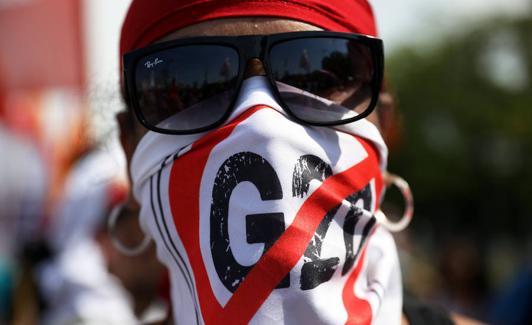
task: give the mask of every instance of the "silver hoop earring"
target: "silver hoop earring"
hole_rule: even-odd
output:
[[[392,221],[386,217],[386,215],[379,209],[375,214],[377,221],[381,224],[388,230],[391,232],[399,232],[407,228],[412,219],[414,211],[414,204],[413,195],[410,188],[409,184],[405,180],[399,176],[389,173],[385,173],[384,180],[387,187],[394,185],[398,188],[403,197],[405,205],[403,216],[397,221]]]
[[[113,208],[109,216],[107,224],[108,232],[110,236],[113,246],[121,253],[127,256],[137,256],[141,254],[146,251],[149,245],[151,240],[149,236],[145,235],[143,239],[139,245],[133,247],[129,247],[121,242],[116,236],[115,231],[117,221],[120,216],[124,210],[126,204],[120,204]]]

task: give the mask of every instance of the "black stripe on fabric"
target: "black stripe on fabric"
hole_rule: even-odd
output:
[[[175,247],[172,241],[170,240],[174,249],[174,250],[171,249],[163,233],[154,205],[153,176],[150,179],[150,200],[152,212],[160,235],[167,250],[170,254],[185,279],[188,289],[193,301],[194,305],[196,324],[200,324],[198,314],[198,310],[196,298],[194,293],[193,286],[189,271],[182,257]],[[161,216],[161,221],[166,229],[166,224],[164,221],[164,215]],[[159,200],[160,203],[160,197]]]
[[[187,278],[192,288],[193,286],[193,281],[190,272],[186,266],[185,262],[183,258],[179,252],[176,245],[172,239],[172,237],[168,228],[166,221],[166,217],[163,210],[162,206],[162,202],[160,188],[162,169],[158,172],[157,183],[157,197],[162,224],[163,224],[167,237],[179,259],[184,266],[187,274]]]
[[[162,224],[163,224],[167,237],[176,253],[179,258],[183,264],[187,273],[191,286],[194,287],[193,283],[193,279],[189,269],[187,268],[184,260],[178,250],[176,245],[173,240],[167,225],[166,221],[166,217],[164,211],[162,207],[161,190],[161,178],[163,169],[162,167],[158,173],[157,180],[157,195]],[[195,295],[193,290],[191,293],[194,302],[195,308],[196,317],[196,321],[199,325],[198,312],[199,308],[198,306],[198,302]],[[171,157],[169,156],[165,160]]]

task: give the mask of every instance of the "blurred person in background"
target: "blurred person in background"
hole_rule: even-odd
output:
[[[91,147],[87,140],[85,125],[76,124],[84,119],[79,116],[74,98],[77,93],[63,77],[76,69],[83,70],[82,65],[52,68],[53,76],[39,70],[50,57],[36,50],[25,59],[24,67],[11,69],[9,88],[4,89],[0,83],[0,324],[26,325],[41,324],[127,324],[150,323],[165,316],[166,274],[156,258],[153,246],[149,245],[136,257],[125,256],[113,244],[113,236],[119,236],[124,243],[136,242],[139,238],[136,215],[122,213],[115,223],[112,234],[108,232],[107,218],[111,209],[119,204],[128,194],[124,165],[120,163],[120,153],[107,147]],[[16,26],[9,23],[30,16],[46,25],[47,17],[43,18],[43,11],[66,7],[65,2],[38,1],[11,8],[0,4],[2,33],[15,36],[2,38],[20,42],[23,37]],[[77,41],[64,35],[78,35],[69,28],[71,33],[60,33],[52,27],[44,29],[60,39],[67,48]],[[76,18],[74,3],[71,10],[61,11],[60,16],[70,22]],[[52,59],[65,63],[78,53],[66,50],[66,57],[53,55]],[[5,63],[6,51],[7,46],[2,45],[0,63]],[[70,115],[64,116],[60,113],[65,105]],[[45,46],[50,46],[46,37],[36,36],[46,40]]]
[[[121,43],[124,94],[128,109],[118,115],[122,144],[126,154],[136,201],[129,201],[130,210],[138,209],[142,229],[155,241],[159,258],[170,271],[173,319],[178,324],[244,324],[338,324],[452,324],[453,320],[444,312],[422,304],[403,304],[401,280],[395,245],[384,220],[375,218],[383,188],[383,174],[386,170],[387,149],[382,139],[378,113],[372,113],[380,95],[382,76],[382,48],[376,34],[372,11],[367,1],[308,2],[294,1],[136,1],[131,5],[122,30]],[[464,319],[455,317],[455,323],[464,323]]]
[[[24,254],[24,249],[26,245],[32,242],[37,235],[44,212],[47,181],[44,163],[34,143],[13,133],[3,120],[4,91],[0,81],[0,222],[0,323],[6,322],[11,319],[14,310],[18,309],[21,304],[28,304],[33,290],[31,282],[26,281],[32,277],[28,272],[27,263],[32,262],[25,259],[20,259]],[[31,308],[38,308],[34,304]]]
[[[141,255],[134,257],[125,256],[113,246],[112,236],[119,236],[126,242],[135,242],[139,236],[134,225],[136,218],[130,215],[123,215],[116,223],[112,233],[108,233],[107,218],[112,208],[120,204],[127,195],[127,187],[122,165],[117,154],[100,149],[91,151],[74,165],[66,181],[62,200],[58,205],[47,236],[54,257],[38,266],[37,271],[40,292],[45,305],[41,320],[41,324],[135,324],[143,320],[152,321],[164,315],[164,305],[158,297],[160,280],[163,279],[163,269],[157,261],[152,247],[148,247]]]
[[[477,318],[482,317],[487,314],[487,302],[488,293],[487,276],[481,254],[475,244],[471,239],[463,238],[452,238],[449,242],[442,245],[443,249],[440,258],[440,263],[439,268],[442,281],[442,287],[444,294],[436,298],[446,307],[457,312],[470,315]]]
[[[532,242],[530,238],[526,250],[525,259],[520,263],[520,267],[516,274],[510,279],[509,283],[492,303],[490,307],[489,314],[490,324],[499,325],[517,325],[530,323],[532,319]]]

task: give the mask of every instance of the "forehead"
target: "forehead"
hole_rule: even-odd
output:
[[[294,20],[269,17],[241,17],[237,18],[228,18],[212,20],[188,26],[173,32],[155,42],[167,41],[180,38],[199,36],[227,36],[250,35],[261,35],[281,33],[297,31],[319,31],[324,29],[310,24]]]

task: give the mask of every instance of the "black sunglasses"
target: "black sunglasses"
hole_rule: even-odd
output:
[[[230,116],[244,78],[247,62],[257,57],[263,64],[273,95],[285,111],[295,120],[301,123],[319,126],[331,126],[349,123],[366,117],[376,107],[383,77],[383,47],[381,39],[355,34],[319,31],[263,35],[224,37],[199,37],[175,40],[150,46],[125,54],[123,59],[126,99],[143,125],[153,131],[169,134],[190,134],[211,130],[221,125]]]

